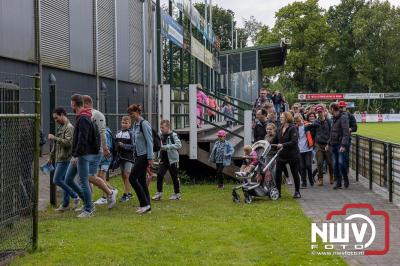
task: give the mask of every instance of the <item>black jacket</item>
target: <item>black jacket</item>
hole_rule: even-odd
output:
[[[283,161],[298,160],[300,153],[298,145],[298,131],[295,125],[294,124],[290,124],[288,128],[286,130],[282,136],[282,133],[283,127],[280,127],[273,141],[272,140],[272,144],[281,144],[284,146],[283,147],[279,154],[276,160]]]
[[[330,136],[331,129],[332,125],[332,121],[328,119],[326,119],[323,121],[319,119],[316,119],[313,124],[313,126],[315,130],[315,139],[314,137],[315,143],[319,144],[324,145],[328,144]]]
[[[351,130],[351,132],[357,132],[357,122],[353,114],[349,112],[345,112],[342,114],[346,115],[349,122],[349,127]]]
[[[349,143],[350,134],[349,129],[349,122],[346,115],[341,114],[337,117],[333,117],[333,121],[331,131],[329,145],[334,145],[339,144],[344,147],[347,147]]]
[[[266,127],[268,123],[267,121],[263,122],[259,121],[257,121],[255,127],[253,131],[254,141],[255,142],[259,141],[260,140],[264,140],[264,139],[266,135]]]
[[[89,154],[98,154],[100,147],[100,135],[94,124],[91,120],[89,116],[85,115],[81,115],[76,118],[74,133],[73,137],[72,152],[73,157],[78,157]]]

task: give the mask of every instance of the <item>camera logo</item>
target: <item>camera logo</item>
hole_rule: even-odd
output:
[[[341,210],[331,211],[326,217],[326,222],[311,224],[311,250],[315,251],[318,250],[315,254],[328,255],[334,254],[351,255],[384,255],[389,251],[390,241],[390,237],[389,214],[385,211],[375,210],[371,204],[345,204]],[[317,236],[321,239],[322,245],[318,242]]]

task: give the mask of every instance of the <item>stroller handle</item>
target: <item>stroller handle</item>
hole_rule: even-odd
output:
[[[272,157],[268,164],[263,168],[263,172],[266,172],[271,164],[275,161],[279,154],[281,150],[278,150],[276,154]]]

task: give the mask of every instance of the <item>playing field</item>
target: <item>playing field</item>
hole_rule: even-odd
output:
[[[359,123],[358,125],[358,129],[357,134],[373,138],[387,141],[395,143],[400,143],[400,123],[364,123],[366,124]]]
[[[65,213],[55,213],[50,207],[47,212],[41,213],[39,233],[40,238],[38,251],[13,261],[12,265],[347,265],[342,258],[335,256],[314,256],[310,254],[311,220],[305,216],[299,205],[286,190],[281,200],[274,202],[270,200],[259,200],[250,205],[233,203],[231,199],[231,186],[227,186],[223,191],[218,191],[214,185],[183,186],[183,200],[177,201],[164,200],[152,204],[153,213],[143,216],[135,214],[136,199],[124,204],[120,203],[112,210],[107,210],[105,206],[97,207],[96,216],[90,219],[82,220],[77,219],[72,211]],[[121,188],[121,183],[118,178],[113,180],[114,185]],[[172,186],[166,186],[166,195],[172,192]]]

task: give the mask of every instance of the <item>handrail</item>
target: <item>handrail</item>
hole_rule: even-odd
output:
[[[232,120],[239,124],[243,125],[245,124],[241,121],[234,118],[230,116],[226,115],[219,111],[206,105],[199,102],[197,102],[197,104],[207,109],[210,109],[215,112],[223,116],[223,117],[227,117]]]
[[[243,104],[248,106],[250,108],[248,109],[253,109],[253,104],[237,98],[232,96],[231,96],[224,94],[227,96],[231,99],[239,102]],[[221,95],[225,95],[221,93],[222,92],[217,92],[217,94]],[[245,110],[244,108],[241,109]]]
[[[239,106],[234,104],[231,102],[229,102],[219,96],[218,96],[215,94],[213,94],[204,90],[205,89],[197,89],[203,92],[208,96],[210,95],[217,99],[230,104],[236,108],[241,110],[245,110],[245,109]]]
[[[244,140],[244,137],[239,135],[240,134],[237,134],[230,130],[221,126],[207,120],[198,116],[197,117],[198,119],[206,123],[213,125],[215,127],[225,131],[232,135],[233,135],[240,138],[240,139]]]

